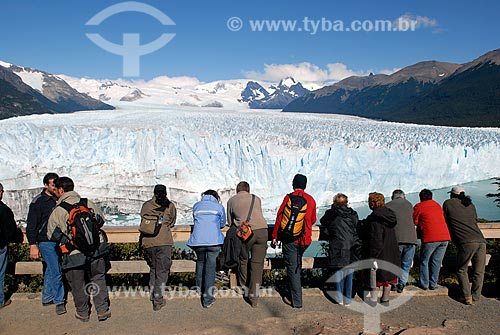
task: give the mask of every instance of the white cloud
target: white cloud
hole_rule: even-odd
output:
[[[176,77],[160,76],[154,78],[144,83],[148,85],[153,85],[177,87],[192,87],[201,83],[196,77],[182,76]]]
[[[351,76],[359,76],[366,75],[366,73],[362,71],[355,71],[348,69],[346,65],[342,63],[336,63],[332,64],[327,64],[327,67],[329,76],[328,80],[340,81],[341,80]]]
[[[245,71],[244,74],[246,78],[258,80],[273,81],[278,81],[287,77],[292,77],[300,81],[310,81],[308,82],[323,81],[329,78],[327,71],[318,67],[318,66],[308,62],[303,62],[298,64],[264,64],[264,72],[252,71]]]
[[[292,77],[301,82],[336,82],[351,76],[364,76],[369,74],[371,72],[378,73],[390,74],[400,69],[395,69],[391,70],[387,69],[378,71],[369,70],[365,71],[348,69],[346,65],[342,63],[337,63],[327,64],[325,70],[314,64],[306,62],[296,64],[265,64],[263,72],[255,71],[245,71],[244,74],[246,78],[250,79],[276,82],[287,77]]]
[[[393,23],[397,29],[397,30],[402,31],[409,31],[424,28],[438,27],[438,20],[424,16],[416,15],[410,13],[406,13],[395,20]]]

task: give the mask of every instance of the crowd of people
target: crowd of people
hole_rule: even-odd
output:
[[[413,206],[399,189],[393,191],[390,201],[386,205],[384,195],[374,192],[369,194],[368,203],[372,212],[364,219],[360,220],[355,210],[350,207],[347,195],[339,193],[334,196],[332,204],[320,220],[322,230],[329,242],[328,253],[328,270],[334,280],[334,300],[340,305],[350,305],[353,297],[354,262],[367,259],[370,266],[359,277],[365,292],[362,298],[370,304],[389,304],[390,291],[403,292],[407,284],[419,239],[420,245],[418,286],[424,290],[435,290],[438,286],[439,272],[449,241],[453,240],[458,249],[458,277],[464,303],[470,306],[480,299],[485,268],[486,242],[478,226],[476,208],[461,186],[454,186],[450,192],[450,198],[441,205],[432,199],[432,192],[424,188],[419,194],[420,202]],[[56,314],[66,314],[63,274],[72,292],[77,319],[84,322],[89,321],[91,313],[91,295],[99,321],[106,321],[111,315],[105,277],[107,269],[106,258],[108,251],[107,240],[101,228],[104,223],[103,215],[97,206],[74,191],[74,182],[68,177],[60,177],[54,173],[49,173],[43,178],[44,190],[32,200],[29,208],[26,231],[32,260],[42,258],[46,264],[43,280],[42,306],[54,305]],[[214,289],[218,258],[225,242],[229,241],[229,230],[225,240],[221,230],[229,225],[236,233],[249,226],[251,234],[238,243],[236,262],[237,280],[245,301],[252,307],[257,307],[268,243],[268,226],[262,212],[262,200],[250,192],[249,182],[241,181],[236,187],[236,194],[228,200],[225,209],[216,190],[206,190],[193,208],[193,229],[187,245],[194,251],[181,258],[196,259],[196,283],[203,308],[210,308],[215,302]],[[301,279],[302,255],[312,242],[312,227],[317,220],[315,199],[306,192],[307,177],[298,173],[292,180],[293,191],[285,196],[278,210],[271,236],[271,247],[281,243],[286,270],[286,290],[282,294],[283,303],[295,308],[303,308]],[[176,221],[176,207],[168,197],[166,185],[154,186],[152,198],[144,203],[141,209],[140,244],[150,270],[149,281],[153,311],[159,311],[166,303],[163,295],[172,263],[173,243],[172,228]],[[5,300],[3,287],[7,261],[7,244],[12,241],[16,226],[13,213],[2,201],[4,190],[0,183],[0,309],[10,304],[11,300]],[[468,277],[468,262],[472,262],[472,278]],[[390,270],[384,264],[393,264],[398,271]],[[89,293],[89,283],[95,290]]]

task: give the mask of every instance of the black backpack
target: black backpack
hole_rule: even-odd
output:
[[[93,255],[100,245],[100,238],[101,236],[99,223],[94,213],[88,207],[88,199],[82,198],[79,203],[73,205],[63,202],[59,205],[68,212],[68,220],[67,222],[70,233],[70,240],[66,243],[59,246],[63,254],[68,253],[76,249],[85,255],[89,257]]]
[[[237,235],[237,230],[236,226],[232,225],[227,231],[224,241],[223,247],[218,259],[218,270],[238,269],[240,263],[239,258],[241,251],[242,245],[242,241]]]

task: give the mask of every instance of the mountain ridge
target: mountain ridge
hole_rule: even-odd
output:
[[[18,66],[8,63],[0,62],[0,98],[2,102],[0,109],[0,119],[23,115],[53,113],[65,113],[83,110],[103,110],[115,109],[113,107],[79,92],[73,88],[62,79],[43,71]]]
[[[287,112],[304,112],[352,115],[396,122],[451,126],[500,127],[500,66],[500,48],[489,52],[468,63],[458,64],[433,61],[420,62],[404,68],[390,75],[376,75],[361,77],[350,77],[334,84],[309,93],[292,101],[282,111]]]

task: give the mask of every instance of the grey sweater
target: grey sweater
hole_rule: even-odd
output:
[[[443,208],[445,219],[453,241],[459,244],[475,242],[486,242],[483,235],[477,224],[477,215],[475,206],[472,203],[468,206],[464,206],[459,199],[453,198],[446,200],[443,204]]]
[[[396,215],[397,221],[395,228],[394,227],[398,244],[412,244],[417,245],[416,227],[413,221],[412,214],[413,216],[413,207],[411,203],[407,200],[403,198],[397,198],[387,203],[386,206],[394,211]]]
[[[252,196],[251,194],[245,191],[241,191],[227,201],[227,223],[229,226],[233,225],[239,225],[241,222],[246,220],[249,210],[251,202]],[[267,223],[263,216],[261,205],[261,199],[257,196],[255,196],[255,200],[249,223],[253,230],[262,229],[268,229]]]

